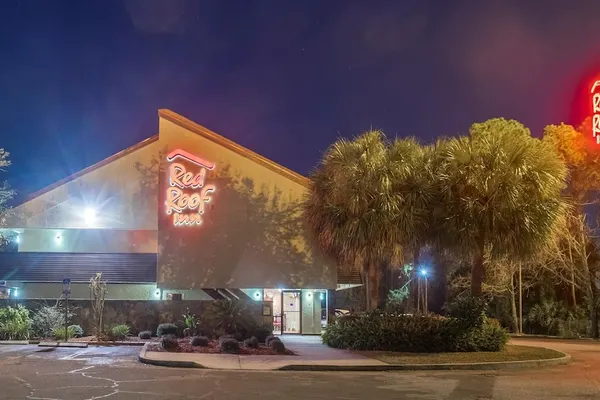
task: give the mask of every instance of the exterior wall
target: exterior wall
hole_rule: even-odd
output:
[[[214,287],[237,288],[269,287],[308,288],[336,288],[336,269],[323,258],[315,255],[305,239],[299,208],[307,189],[303,184],[257,162],[249,156],[240,154],[245,150],[234,151],[213,139],[213,133],[188,121],[175,123],[164,117],[160,117],[160,148],[165,149],[166,154],[177,149],[182,149],[215,164],[215,169],[207,172],[206,184],[215,185],[216,189],[205,209],[200,226],[173,226],[173,215],[166,215],[165,203],[168,186],[168,163],[164,152],[161,156],[161,166],[159,177],[158,285],[162,288],[191,288]],[[198,172],[200,167],[188,164],[188,169]]]
[[[109,284],[106,299],[109,300],[159,300],[160,296],[156,296],[156,285],[152,284]],[[62,293],[62,283],[29,283],[25,282],[19,284],[17,299],[57,299],[61,297]],[[71,283],[71,294],[70,299],[77,300],[85,300],[90,298],[89,284],[85,283]]]
[[[106,300],[103,319],[105,328],[118,324],[125,324],[129,325],[133,334],[146,330],[150,330],[155,334],[159,323],[176,323],[182,320],[182,315],[188,310],[200,317],[210,302],[204,301],[159,301],[137,300],[130,301],[118,300]],[[85,335],[93,333],[93,322],[91,305],[89,300],[75,300],[69,302],[69,307],[75,314],[70,323],[82,326]],[[46,301],[32,300],[23,300],[18,302],[33,311],[45,303],[54,305],[54,300],[50,299]],[[257,321],[263,321],[261,305],[250,302],[248,305],[249,311]],[[14,305],[15,300],[0,300],[0,306]]]
[[[192,290],[159,290],[155,284],[108,284],[107,300],[167,300],[169,294],[176,293],[181,293],[184,300],[203,301],[209,301],[213,299],[200,289]],[[57,299],[61,297],[62,291],[62,283],[28,282],[7,282],[9,287],[16,287],[18,291],[17,299]],[[86,300],[90,298],[89,287],[87,283],[72,283],[70,299],[77,300]]]
[[[89,173],[84,170],[81,175],[34,198],[15,208],[17,218],[8,224],[10,227],[33,228],[84,229],[90,228],[138,230],[157,230],[157,200],[155,187],[148,187],[144,179],[153,173],[157,173],[157,168],[151,164],[159,150],[157,139],[149,139],[149,143],[140,147],[97,168],[91,167]],[[93,208],[97,213],[93,226],[89,226],[84,215],[85,208]]]
[[[138,231],[105,229],[24,229],[19,235],[18,252],[59,252],[82,253],[157,253],[157,230]]]

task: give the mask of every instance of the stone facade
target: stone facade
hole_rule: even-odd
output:
[[[183,315],[188,309],[199,318],[211,301],[197,301],[193,300],[171,301],[124,300],[105,300],[104,321],[105,330],[116,324],[126,324],[130,326],[133,335],[145,330],[149,330],[155,333],[159,323],[175,323],[183,320]],[[73,311],[75,315],[70,323],[82,326],[86,335],[92,333],[93,323],[91,302],[87,300],[73,300],[68,303],[69,310]],[[47,301],[41,300],[24,300],[17,302],[32,311],[44,305],[56,305],[56,299],[48,299]],[[259,321],[265,320],[262,316],[262,302],[248,302],[247,306],[251,314]],[[14,306],[16,302],[3,300],[0,303],[0,307],[8,305]],[[272,320],[267,317],[267,321]]]

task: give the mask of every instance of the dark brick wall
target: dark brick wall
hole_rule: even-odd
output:
[[[160,301],[140,300],[105,300],[104,323],[105,328],[118,324],[126,324],[130,326],[133,334],[145,330],[150,330],[154,332],[160,323],[175,322],[183,320],[182,314],[188,309],[197,316],[201,315],[211,301],[192,300],[174,301],[164,300]],[[75,314],[71,323],[81,325],[86,334],[91,333],[93,324],[91,302],[87,300],[71,300],[68,306]],[[56,299],[46,300],[20,300],[17,304],[21,304],[31,310],[35,310],[42,305],[56,305]],[[246,303],[250,311],[258,320],[262,320],[262,303],[250,301]],[[7,300],[0,300],[0,307],[9,305]],[[12,300],[9,304],[14,307],[16,301]]]

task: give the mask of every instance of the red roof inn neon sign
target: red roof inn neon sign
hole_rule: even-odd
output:
[[[167,215],[172,215],[173,226],[196,226],[201,225],[206,203],[210,202],[211,198],[211,194],[215,191],[215,185],[206,185],[205,182],[207,171],[215,169],[215,164],[207,161],[181,149],[175,149],[167,155],[167,160],[169,164],[169,185],[166,191],[166,195],[165,206]],[[185,165],[178,162],[173,162],[177,159],[181,159],[198,167],[195,171],[188,171]]]
[[[593,135],[596,139],[597,144],[600,144],[600,81],[596,81],[593,85],[591,90],[592,98],[593,115],[592,128]]]

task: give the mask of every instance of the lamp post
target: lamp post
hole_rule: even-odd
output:
[[[424,312],[427,313],[428,311],[428,271],[424,268],[419,271],[420,276],[424,278],[424,306],[423,304]]]

